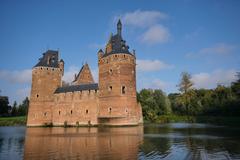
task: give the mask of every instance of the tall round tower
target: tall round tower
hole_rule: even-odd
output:
[[[136,59],[135,54],[129,52],[129,48],[126,43],[122,38],[121,31],[122,25],[119,19],[117,26],[117,35],[111,36],[104,53],[101,49],[98,53],[99,79],[99,114],[98,119],[100,123],[108,125],[136,125],[140,122],[141,116],[141,106],[137,104],[136,95]]]
[[[30,104],[28,114],[27,122],[27,126],[39,126],[51,124],[52,120],[52,109],[54,101],[54,96],[53,96],[56,89],[62,85],[61,83],[61,79],[63,74],[64,68],[64,60],[58,61],[58,51],[56,51],[48,50],[47,52],[43,53],[43,56],[37,64],[33,67],[32,72],[32,83],[30,99]]]

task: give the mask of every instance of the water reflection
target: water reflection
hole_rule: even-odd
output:
[[[25,134],[25,127],[0,127],[0,158],[1,160],[5,160],[5,159],[9,160],[13,159],[14,160],[18,159],[22,159],[23,155],[24,144]]]
[[[134,160],[135,159],[169,159],[173,160],[198,159],[240,159],[240,128],[224,127],[210,125],[198,124],[174,123],[176,124],[166,124],[162,125],[156,124],[146,124],[144,127],[144,135],[143,132],[143,126],[133,127],[103,128],[36,128],[14,127],[0,127],[0,160],[35,159],[81,159],[85,160],[92,159],[102,159],[106,160],[111,159],[119,159],[123,160],[128,159]]]
[[[28,160],[29,159],[81,159],[85,160],[90,159],[105,159],[103,160],[112,159],[137,159],[138,157],[139,146],[142,144],[143,138],[143,126],[139,126],[135,127],[99,128],[38,128],[27,128],[26,133],[25,145],[24,154],[24,159]]]
[[[217,126],[200,124],[191,124],[177,123],[173,124],[157,125],[156,124],[150,125],[146,125],[144,131],[144,143],[141,147],[139,157],[139,159],[177,159],[175,160],[184,159],[240,159],[240,128],[233,128]]]

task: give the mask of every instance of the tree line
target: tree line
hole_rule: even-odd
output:
[[[4,96],[0,96],[0,115],[1,117],[18,116],[23,116],[27,115],[28,111],[29,104],[29,100],[27,96],[19,105],[18,105],[16,101],[14,101],[13,106],[10,106],[9,103],[8,97]]]
[[[197,89],[193,88],[193,83],[191,80],[191,75],[185,71],[181,75],[181,79],[179,84],[177,85],[179,89],[180,93],[171,93],[167,95],[166,93],[159,89],[142,89],[137,95],[137,100],[141,103],[144,119],[152,122],[156,121],[159,116],[164,115],[169,115],[173,114],[177,115],[198,116],[240,116],[240,72],[237,73],[237,80],[229,86],[218,85],[215,89]],[[0,96],[0,116],[23,116],[27,115],[29,104],[29,100],[27,96],[19,106],[15,100],[13,107],[9,105],[8,97]]]
[[[198,116],[240,116],[240,72],[237,73],[237,80],[229,86],[218,85],[215,89],[197,89],[193,88],[193,83],[191,80],[191,75],[186,72],[181,73],[181,78],[180,82],[177,86],[179,89],[180,93],[171,93],[167,95],[160,89],[142,89],[137,95],[137,100],[141,103],[143,112],[144,119],[152,122],[156,121],[159,116],[164,115],[168,115],[173,114],[177,115]]]

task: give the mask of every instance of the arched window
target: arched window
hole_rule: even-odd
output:
[[[126,93],[125,89],[127,88],[124,86],[122,86],[122,94],[125,94]]]
[[[113,88],[111,87],[113,86],[109,86],[109,91],[111,92]]]
[[[86,111],[86,114],[88,114],[88,108]]]
[[[109,71],[110,75],[112,75],[113,70],[111,68]]]
[[[73,113],[72,109],[71,111],[71,115]]]
[[[61,113],[61,111],[59,111],[59,116]]]

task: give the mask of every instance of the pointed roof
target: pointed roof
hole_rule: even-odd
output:
[[[71,82],[75,85],[85,84],[89,84],[94,83],[94,80],[92,75],[88,64],[86,62],[81,68],[78,74],[75,78],[73,82]]]
[[[40,67],[38,66],[49,67],[53,67],[57,68],[59,67],[58,64],[58,51],[52,50],[47,50],[39,60],[39,62],[33,67]]]
[[[105,57],[112,54],[118,54],[120,53],[129,54],[133,55],[129,52],[129,46],[127,45],[125,40],[123,40],[121,33],[122,28],[122,24],[120,20],[119,18],[117,25],[117,34],[113,35],[113,36],[111,35],[109,40],[107,46],[111,45],[111,49],[110,50],[106,50],[104,55],[102,56]]]
[[[122,25],[121,20],[119,18],[117,25]]]
[[[101,48],[98,52],[99,54],[99,52],[103,52],[103,50]]]
[[[121,36],[122,24],[119,18],[117,25],[117,34]]]

